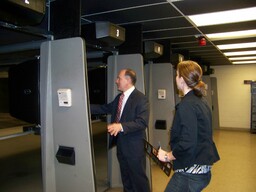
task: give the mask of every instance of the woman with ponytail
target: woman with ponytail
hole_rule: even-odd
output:
[[[200,192],[210,183],[211,177],[211,168],[214,163],[220,159],[212,137],[212,119],[211,110],[204,98],[206,94],[206,86],[202,79],[202,69],[195,61],[182,61],[177,65],[176,80],[177,88],[183,93],[183,97],[180,103],[176,107],[176,111],[171,131],[171,137],[170,141],[171,151],[167,152],[160,148],[158,152],[158,158],[162,161],[173,161],[173,166],[174,174],[166,187],[165,192]]]

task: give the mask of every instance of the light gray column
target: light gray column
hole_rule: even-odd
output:
[[[172,123],[174,115],[175,109],[175,94],[174,85],[173,66],[169,63],[150,63],[145,65],[145,75],[147,80],[146,83],[146,94],[149,99],[151,108],[151,120],[150,137],[150,142],[154,147],[158,147],[160,141],[161,147],[165,150],[170,150],[169,142],[170,140],[170,130]],[[166,122],[166,129],[158,129],[154,126],[157,120],[164,121]],[[165,98],[159,98],[158,95],[161,90],[165,90]]]
[[[90,113],[88,105],[87,66],[85,58],[85,42],[80,38],[67,39],[45,42],[41,44],[40,75],[41,118],[42,142],[43,183],[44,192],[95,192],[95,174],[91,135],[91,130]],[[71,90],[71,106],[60,106],[57,92],[64,89]],[[58,152],[59,159],[55,158]],[[59,151],[62,146],[63,150]],[[71,157],[75,157],[73,160]]]

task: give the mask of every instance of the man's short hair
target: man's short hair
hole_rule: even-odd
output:
[[[129,76],[131,79],[133,85],[135,85],[137,79],[136,78],[136,72],[134,70],[130,69],[125,69],[125,76]]]

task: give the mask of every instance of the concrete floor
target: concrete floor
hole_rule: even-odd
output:
[[[221,160],[216,163],[213,167],[212,172],[212,179],[208,187],[202,192],[256,192],[256,184],[255,180],[256,176],[255,162],[256,158],[256,134],[250,134],[249,132],[241,131],[237,131],[215,130],[214,133],[214,139],[220,155]],[[153,166],[152,169],[153,192],[163,192],[170,178],[167,177],[162,173],[157,168]]]
[[[249,132],[241,131],[234,131],[216,130],[214,133],[214,139],[218,148],[221,158],[221,160],[214,165],[212,172],[212,179],[210,184],[203,192],[252,192],[256,191],[256,184],[255,180],[256,176],[255,164],[256,156],[256,134],[250,134]],[[18,137],[4,140],[0,140],[0,192],[42,192],[41,161],[40,140],[40,136],[34,135],[25,135],[27,136]],[[96,164],[98,174],[97,176],[97,192],[105,191],[107,187],[107,173],[106,152],[103,147],[106,142],[106,133],[104,133],[105,128],[101,125],[99,129],[95,130],[94,140],[95,140],[94,144]],[[166,185],[171,177],[167,177],[154,163],[152,166],[152,192],[163,192]],[[23,130],[19,127],[0,129],[0,136],[22,131]],[[109,189],[108,192],[121,192],[123,189],[118,188],[116,189]],[[4,123],[0,121],[0,128]]]

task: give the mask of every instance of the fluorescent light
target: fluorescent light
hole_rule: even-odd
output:
[[[249,43],[243,43],[231,44],[217,45],[217,47],[221,50],[232,49],[245,48],[249,48],[256,47],[256,42],[251,42]]]
[[[167,0],[167,3],[168,1],[171,5],[172,2],[182,1],[184,0]]]
[[[255,11],[256,13],[256,7],[254,7],[250,8],[238,9],[233,10],[217,12],[202,14],[188,16],[195,24],[197,26],[206,26],[220,24],[231,23],[242,22],[247,21],[256,20],[256,16]]]
[[[243,38],[254,37],[256,36],[256,29],[254,29],[252,30],[237,31],[229,32],[220,33],[206,34],[206,35],[209,39],[213,41],[227,39],[235,39],[243,37]]]
[[[238,55],[236,56],[241,55],[256,55],[256,51],[240,51],[236,52],[224,52],[224,55],[229,56],[235,56]]]
[[[251,60],[253,61],[241,61],[231,62],[234,64],[252,64],[256,63],[256,60]]]
[[[256,59],[256,56],[250,56],[246,57],[233,57],[227,58],[232,61],[241,60],[249,60]]]

